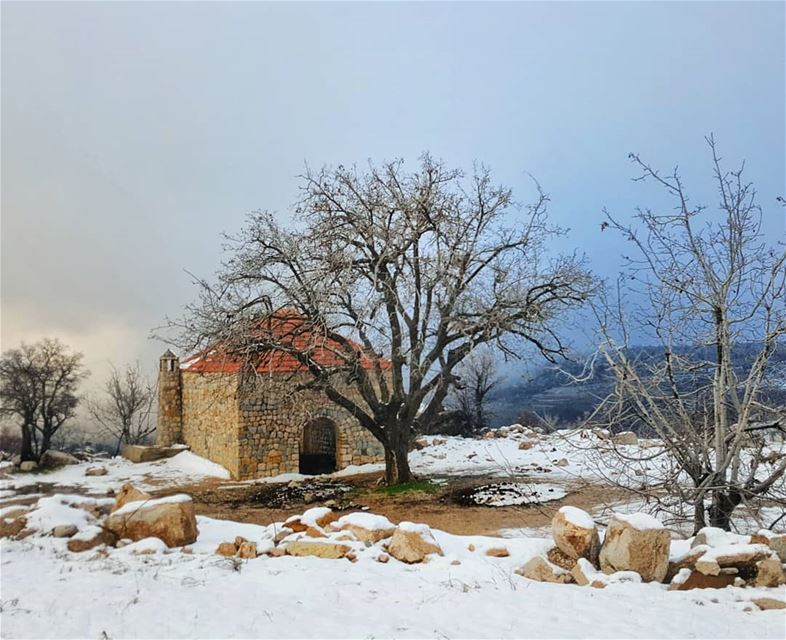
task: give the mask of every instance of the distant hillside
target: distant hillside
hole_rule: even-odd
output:
[[[548,416],[564,423],[572,423],[589,414],[613,388],[613,377],[604,363],[597,360],[592,378],[577,384],[564,371],[577,376],[582,373],[583,363],[577,359],[559,366],[544,366],[534,373],[505,381],[496,391],[490,405],[493,416],[493,426],[500,426],[516,422],[522,412],[529,411],[541,416]],[[786,344],[782,344],[773,356],[771,370],[768,376],[768,395],[779,403],[786,405]],[[759,348],[754,344],[744,344],[734,352],[735,368],[741,373],[749,367]],[[633,358],[643,363],[661,358],[662,349],[651,346],[632,347]],[[711,357],[711,347],[705,347],[693,350],[693,355],[698,359]]]

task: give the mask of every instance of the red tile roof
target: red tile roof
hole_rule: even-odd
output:
[[[258,355],[259,361],[256,370],[261,373],[290,373],[305,369],[296,356],[289,352],[290,349],[301,353],[308,352],[312,360],[324,367],[342,367],[348,363],[335,352],[343,352],[347,348],[337,340],[325,337],[317,330],[312,330],[303,316],[290,308],[275,312],[260,322],[259,329],[260,340],[276,342],[285,346],[286,350],[271,348]],[[243,358],[229,353],[226,348],[219,345],[185,359],[181,364],[181,368],[184,372],[205,373],[231,373],[240,371],[243,364]],[[375,366],[375,359],[362,355],[361,360],[361,367],[369,369]],[[382,369],[389,369],[391,365],[389,360],[380,358],[377,362]],[[362,351],[361,346],[347,338],[347,345],[359,353]]]

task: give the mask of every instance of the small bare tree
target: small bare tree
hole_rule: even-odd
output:
[[[121,446],[125,444],[142,444],[155,430],[156,426],[151,417],[155,393],[154,387],[145,376],[138,363],[133,366],[129,365],[121,373],[115,366],[110,364],[110,374],[104,386],[101,399],[90,398],[87,403],[88,410],[102,434],[116,440],[115,455],[119,453]]]
[[[728,529],[735,507],[758,497],[768,496],[783,483],[786,459],[773,463],[766,459],[764,433],[784,429],[786,408],[768,402],[764,390],[772,356],[783,344],[786,327],[786,254],[782,246],[765,242],[755,188],[743,180],[743,169],[727,172],[722,167],[713,138],[708,138],[718,191],[720,216],[712,216],[704,206],[692,206],[678,171],[664,176],[634,154],[631,159],[642,172],[640,180],[651,181],[665,189],[675,203],[673,211],[658,214],[648,209],[638,211],[639,227],[627,226],[608,214],[608,224],[630,242],[636,253],[626,258],[627,265],[613,303],[607,299],[598,314],[602,336],[601,354],[615,376],[615,390],[594,415],[605,415],[607,420],[631,423],[663,440],[666,454],[674,461],[675,474],[661,485],[679,493],[692,505],[695,530],[708,524]],[[630,349],[632,336],[643,342],[654,342],[659,346],[645,355]]]
[[[45,339],[34,344],[23,344],[18,348],[5,351],[0,359],[0,414],[18,421],[22,436],[21,460],[37,460],[50,448],[52,438],[63,425],[74,416],[79,400],[77,393],[78,384],[88,374],[82,363],[82,353],[71,353],[67,347],[55,339]]]
[[[172,324],[182,329],[181,349],[205,349],[218,344],[249,363],[249,370],[272,349],[296,358],[308,379],[300,386],[320,389],[328,399],[354,416],[385,448],[387,482],[405,482],[411,477],[407,456],[411,440],[423,424],[433,423],[455,378],[455,370],[477,346],[490,343],[513,355],[512,341],[520,338],[551,359],[563,351],[555,323],[565,311],[585,301],[594,283],[576,256],[548,258],[546,243],[561,231],[547,224],[546,197],[541,193],[533,206],[518,207],[509,188],[493,185],[488,170],[478,167],[470,178],[424,155],[418,171],[407,173],[400,161],[370,167],[366,172],[341,167],[304,174],[301,198],[294,211],[300,224],[296,230],[282,228],[270,213],[254,213],[241,237],[229,239],[231,254],[215,284],[201,281],[201,302],[188,308],[186,320]],[[260,320],[285,306],[308,320],[307,330],[293,335],[260,331]]]
[[[459,428],[455,430],[462,435],[470,435],[488,427],[492,416],[488,408],[488,402],[494,391],[499,385],[501,381],[496,372],[496,365],[493,355],[487,350],[473,352],[457,369],[456,380],[449,394],[447,405],[452,409],[451,422],[458,423]]]

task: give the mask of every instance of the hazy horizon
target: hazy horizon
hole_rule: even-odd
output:
[[[698,3],[348,3],[2,3],[2,350],[50,335],[83,352],[93,375],[87,387],[103,381],[109,359],[120,366],[138,360],[150,371],[166,346],[148,339],[151,330],[196,296],[187,271],[210,277],[221,259],[221,233],[239,230],[248,211],[267,208],[286,218],[304,164],[356,164],[402,157],[413,167],[422,151],[469,170],[474,159],[483,162],[524,201],[532,192],[528,174],[535,176],[550,195],[553,221],[572,230],[559,247],[584,251],[598,274],[609,277],[618,270],[621,239],[599,230],[603,206],[625,220],[641,205],[659,206],[660,193],[631,181],[636,174],[626,155],[633,150],[663,170],[678,164],[696,201],[715,204],[705,135],[713,131],[730,168],[745,159],[748,178],[756,183],[770,239],[784,238],[784,211],[775,198],[785,194],[786,74],[783,3],[702,2]]]

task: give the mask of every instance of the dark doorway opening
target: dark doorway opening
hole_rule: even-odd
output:
[[[308,422],[304,428],[299,460],[299,473],[310,475],[329,473],[336,471],[336,426],[332,421],[326,418],[317,418]]]

